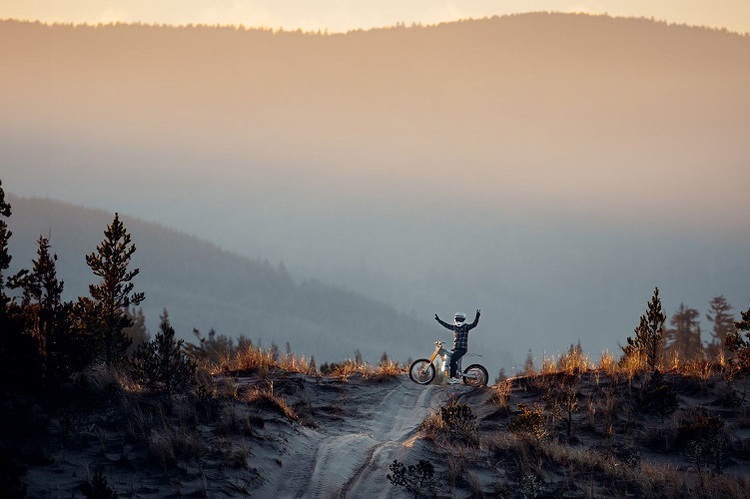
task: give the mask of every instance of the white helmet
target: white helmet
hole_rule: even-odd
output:
[[[458,323],[464,322],[466,320],[466,316],[465,314],[461,312],[458,312],[454,314],[454,321]]]

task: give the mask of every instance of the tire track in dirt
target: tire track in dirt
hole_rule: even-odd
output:
[[[390,463],[396,458],[403,460],[409,449],[421,421],[435,408],[441,404],[458,389],[434,385],[420,386],[403,376],[394,381],[381,383],[349,382],[338,386],[344,387],[337,399],[347,414],[343,420],[320,421],[317,430],[307,429],[288,441],[288,448],[284,451],[286,463],[263,493],[278,498],[312,499],[389,497],[393,490],[386,478]]]
[[[360,466],[340,489],[336,497],[340,498],[353,497],[386,497],[391,488],[385,477],[389,470],[388,466],[410,438],[416,434],[418,426],[432,408],[433,404],[442,402],[449,394],[439,386],[422,386],[413,384],[407,380],[400,383],[396,388],[386,395],[381,404],[381,412],[374,414],[370,421],[373,425],[374,437],[378,442],[369,449]]]

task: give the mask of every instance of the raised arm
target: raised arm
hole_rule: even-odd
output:
[[[474,321],[471,323],[469,328],[471,329],[477,326],[478,324],[481,313],[481,309],[477,309]]]
[[[439,318],[437,314],[435,314],[435,320],[444,327],[448,329],[453,329],[452,325],[445,322]]]

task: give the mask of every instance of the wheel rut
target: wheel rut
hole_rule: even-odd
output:
[[[436,408],[443,404],[456,389],[434,385],[423,386],[413,383],[405,375],[395,381],[382,383],[362,382],[347,385],[338,402],[346,409],[347,416],[341,420],[321,422],[320,427],[306,433],[304,443],[290,441],[291,450],[286,454],[293,464],[273,489],[274,497],[311,499],[326,498],[390,497],[394,490],[386,478],[393,459],[403,460],[410,450],[420,423]]]

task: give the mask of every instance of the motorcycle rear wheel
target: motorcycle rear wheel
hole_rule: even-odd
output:
[[[434,380],[436,373],[435,367],[427,358],[421,358],[412,362],[409,368],[409,378],[416,383],[423,385],[429,384]]]
[[[464,370],[465,375],[463,379],[464,384],[474,387],[480,387],[487,386],[489,377],[486,369],[482,366],[478,364],[473,364]]]

